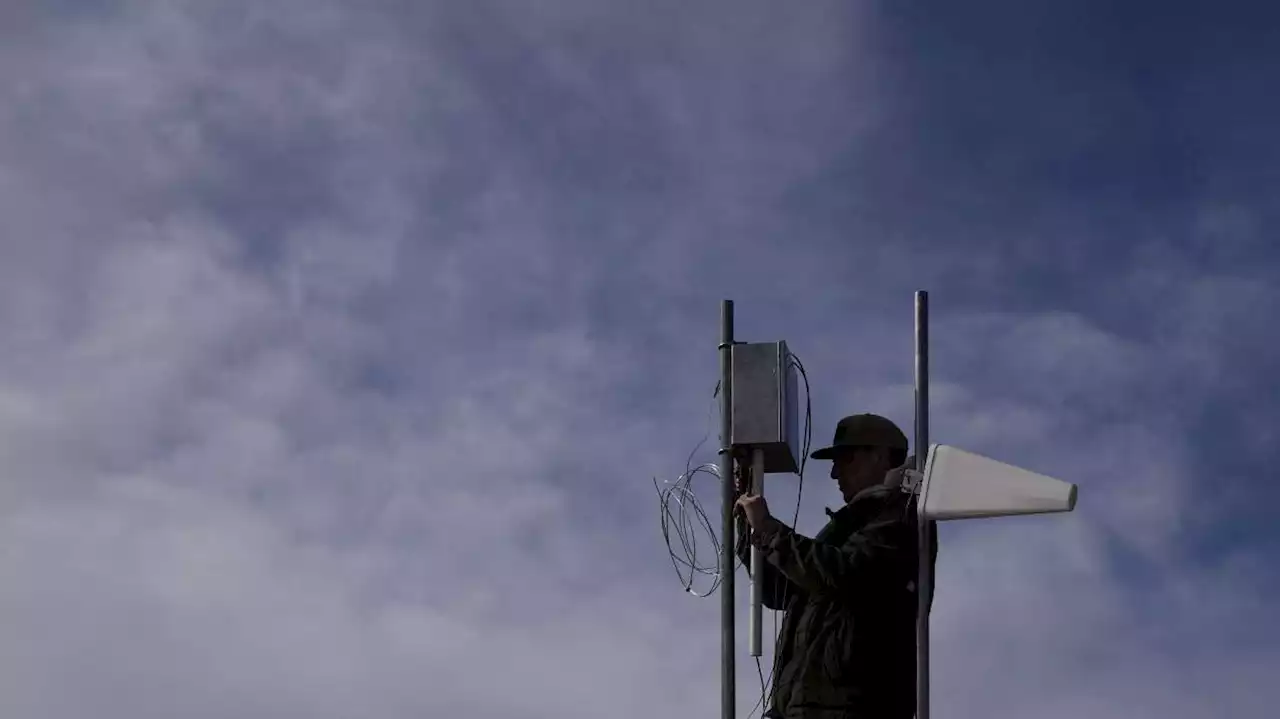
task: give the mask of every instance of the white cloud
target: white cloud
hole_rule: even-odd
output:
[[[650,475],[681,470],[688,448],[703,434],[714,363],[714,304],[702,283],[722,283],[707,258],[721,258],[746,297],[743,336],[785,332],[810,365],[820,443],[835,416],[857,405],[909,418],[908,343],[897,322],[867,322],[855,337],[832,333],[836,314],[795,323],[779,307],[855,305],[914,277],[877,278],[877,269],[907,266],[892,249],[867,247],[860,285],[829,292],[799,281],[817,268],[841,276],[828,248],[760,239],[785,223],[780,193],[815,171],[828,147],[806,141],[848,120],[821,102],[851,60],[845,42],[868,32],[842,12],[740,14],[732,25],[632,28],[595,4],[504,11],[553,87],[588,93],[606,80],[581,71],[570,40],[581,27],[641,46],[669,37],[671,56],[697,62],[691,79],[655,60],[636,82],[649,114],[629,128],[664,138],[642,148],[672,150],[677,189],[655,201],[609,186],[616,178],[587,158],[597,191],[560,187],[527,137],[503,122],[502,73],[439,39],[470,21],[439,5],[401,20],[324,3],[267,9],[196,4],[134,4],[120,17],[83,16],[39,27],[45,42],[6,48],[1,182],[0,452],[5,498],[0,514],[0,713],[7,717],[549,717],[710,716],[718,699],[716,603],[681,596],[658,538]],[[1203,626],[1234,636],[1267,617],[1248,552],[1224,567],[1188,568],[1169,546],[1190,512],[1188,461],[1164,425],[1124,415],[1123,392],[1220,366],[1220,355],[1164,370],[1158,343],[1120,337],[1075,314],[982,314],[939,319],[935,436],[1074,479],[1083,487],[1077,516],[976,526],[946,534],[935,623],[938,715],[1201,716],[1265,696],[1274,650],[1233,651]],[[1169,283],[1195,322],[1170,342],[1191,348],[1266,288]],[[617,162],[646,160],[619,144],[617,108],[588,106],[608,121],[583,126]],[[812,120],[789,126],[753,92],[778,100],[812,96]],[[1149,600],[1113,556],[1138,550],[1161,599]],[[754,663],[740,659],[741,715],[754,702]],[[609,324],[620,305],[638,307],[625,334]],[[623,249],[603,240],[644,236],[652,228],[659,239]],[[790,48],[770,74],[764,47]],[[739,80],[738,60],[762,68],[753,81]],[[710,42],[724,42],[729,61],[708,57]],[[818,505],[832,496],[821,486],[805,492]],[[1168,653],[1202,645],[1195,659]],[[687,314],[706,300],[706,322]],[[838,146],[862,130],[842,128]]]

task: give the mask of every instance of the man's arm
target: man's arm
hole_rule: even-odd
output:
[[[802,593],[801,589],[790,581],[766,560],[763,564],[760,576],[762,587],[762,601],[765,607],[774,610],[785,610],[787,603],[792,596]],[[737,540],[736,549],[738,558],[743,562],[750,576],[751,570],[750,558],[751,542],[745,522],[740,522],[737,529]]]
[[[890,511],[851,536],[840,546],[816,541],[798,534],[775,520],[762,534],[761,540],[768,563],[791,583],[812,594],[847,594],[860,586],[873,585],[884,580],[892,580],[906,568],[914,566],[915,536],[914,512]]]

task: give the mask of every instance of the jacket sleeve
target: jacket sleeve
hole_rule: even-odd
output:
[[[803,593],[800,588],[777,570],[767,559],[768,551],[766,548],[765,559],[760,577],[762,584],[762,601],[765,607],[774,610],[785,610],[788,602],[792,597]],[[745,524],[739,524],[737,531],[737,540],[736,549],[738,557],[751,575],[750,556],[751,543]]]
[[[905,513],[889,511],[852,534],[841,545],[827,544],[800,535],[783,525],[778,525],[766,540],[766,559],[785,578],[805,591],[817,595],[846,595],[862,586],[875,585],[900,576],[907,581],[915,572],[916,531],[913,511]]]

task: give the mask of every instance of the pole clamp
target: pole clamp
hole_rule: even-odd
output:
[[[923,473],[912,469],[903,470],[903,478],[900,487],[902,491],[907,494],[916,494],[919,490],[923,481]]]

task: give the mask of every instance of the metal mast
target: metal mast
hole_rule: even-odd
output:
[[[732,348],[734,340],[734,306],[732,300],[723,300],[721,307],[721,326],[719,352],[721,378],[720,382],[721,442],[718,459],[723,493],[723,537],[720,564],[722,671],[722,719],[736,719],[735,630],[734,581],[735,535],[734,506],[736,501],[734,481],[734,460],[732,454]]]
[[[931,554],[933,524],[925,519],[917,496],[918,549],[917,620],[916,719],[929,719],[930,712],[929,671],[929,612],[933,581]],[[928,389],[929,383],[928,344],[928,295],[926,291],[916,291],[915,296],[915,470],[923,474],[928,455],[929,447],[928,421],[929,417]]]

